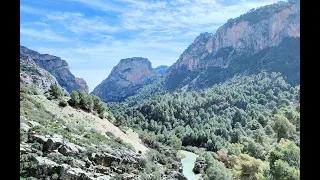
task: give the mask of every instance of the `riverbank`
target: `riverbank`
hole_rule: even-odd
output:
[[[193,171],[194,164],[198,155],[194,153],[188,151],[180,150],[179,153],[183,155],[183,159],[182,157],[181,162],[183,166],[183,173],[188,179],[189,180],[197,180],[202,176],[199,174],[195,174]]]

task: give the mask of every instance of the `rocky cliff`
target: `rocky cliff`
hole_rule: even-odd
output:
[[[287,79],[287,83],[296,84],[300,82],[300,7],[299,1],[290,1],[288,2],[281,2],[251,10],[237,18],[231,19],[217,30],[215,34],[207,33],[200,34],[188,48],[183,53],[176,62],[169,68],[166,83],[166,88],[171,90],[178,89],[185,89],[185,90],[206,88],[211,86],[216,83],[222,82],[233,77],[234,75],[249,74],[265,71],[272,71],[281,72]]]
[[[134,58],[121,59],[117,66],[113,68],[109,76],[100,84],[94,89],[92,93],[98,96],[102,100],[106,102],[116,102],[120,101],[129,96],[134,95],[136,91],[145,85],[149,84],[158,77],[158,73],[153,69],[151,63],[147,58],[137,57],[132,57]]]
[[[35,51],[29,49],[23,46],[20,46],[20,56],[26,58],[30,58],[40,67],[44,69],[53,75],[57,80],[61,87],[65,88],[70,94],[73,90],[77,90],[81,89],[88,93],[89,91],[87,84],[83,79],[78,78],[78,79],[70,72],[68,63],[64,60],[58,57],[46,54],[41,54]]]
[[[24,85],[29,87],[34,86],[39,92],[43,93],[47,91],[50,87],[50,86],[54,84],[58,84],[55,77],[47,71],[41,68],[29,57],[20,57],[20,82]]]

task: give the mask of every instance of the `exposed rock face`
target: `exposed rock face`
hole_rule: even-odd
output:
[[[47,71],[38,66],[30,57],[22,56],[24,57],[20,57],[20,83],[21,83],[27,86],[35,86],[39,92],[43,93],[49,89],[51,85],[56,84],[58,84],[55,77]]]
[[[92,93],[98,96],[102,101],[107,102],[116,102],[120,101],[129,96],[134,95],[137,90],[141,88],[141,87],[150,83],[157,78],[158,74],[152,69],[151,63],[148,59],[140,57],[132,57],[134,58],[121,59],[117,66],[114,67],[107,79],[106,79],[94,89]]]
[[[287,2],[281,2],[252,10],[245,14],[235,19],[230,20],[217,30],[215,34],[205,33],[200,34],[189,47],[185,50],[176,63],[169,68],[166,84],[167,89],[182,89],[187,90],[210,87],[214,84],[227,80],[235,75],[248,74],[264,71],[270,71],[281,72],[287,79],[290,84],[295,84],[300,83],[300,4],[296,2],[291,1]]]
[[[87,94],[89,92],[89,88],[86,82],[83,78],[80,78],[76,77],[76,78],[77,85],[78,83]]]
[[[83,79],[76,79],[76,77],[70,72],[68,63],[64,60],[58,57],[46,54],[41,54],[37,52],[20,45],[20,56],[25,59],[31,59],[40,67],[44,69],[53,75],[56,79],[60,85],[62,87],[67,90],[70,94],[73,90],[77,90],[81,89],[85,91],[87,93],[89,92],[88,87],[86,83]]]

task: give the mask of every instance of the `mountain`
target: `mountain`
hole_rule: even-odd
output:
[[[288,2],[280,2],[255,9],[253,9],[237,18],[231,19],[217,30],[215,34],[207,33],[200,34],[194,41],[182,54],[176,62],[168,70],[167,77],[165,85],[166,89],[173,90],[180,89],[187,90],[208,88],[217,83],[226,81],[237,75],[241,75],[258,73],[262,71],[272,72],[273,71],[282,73],[288,83],[297,85],[300,81],[300,6],[298,1],[290,1]]]
[[[57,81],[60,85],[62,87],[68,92],[70,93],[74,90],[80,90],[78,89],[84,90],[87,94],[89,91],[87,84],[84,80],[80,78],[76,78],[70,71],[68,63],[64,60],[58,57],[47,54],[41,54],[37,52],[20,45],[20,56],[24,58],[29,58],[33,60],[37,65],[50,73],[55,77]]]
[[[166,73],[169,67],[170,66],[163,65],[161,65],[153,69],[159,74],[161,74],[161,75]]]
[[[30,57],[23,56],[25,57],[20,57],[20,84],[21,82],[24,86],[31,87],[35,87],[39,92],[43,93],[47,91],[50,87],[51,85],[58,84],[55,77],[47,71],[38,66]]]
[[[135,94],[137,90],[138,90],[144,86],[151,83],[163,74],[166,70],[168,66],[160,66],[154,69],[152,67],[151,62],[147,58],[137,57],[133,57],[131,58],[121,59],[119,63],[114,67],[108,77],[100,84],[93,90],[92,94],[96,95],[101,98],[105,102],[116,102],[121,101],[126,98]]]

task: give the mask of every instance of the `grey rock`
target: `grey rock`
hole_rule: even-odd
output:
[[[36,126],[40,127],[44,127],[42,125],[37,122],[29,120],[27,123],[32,127],[38,127]]]
[[[76,79],[76,77],[70,72],[68,63],[64,60],[58,57],[47,54],[41,54],[37,52],[20,45],[20,59],[24,59],[28,59],[32,61],[39,67],[54,76],[57,82],[61,85],[63,85],[63,89],[70,93],[74,90],[83,90],[87,93],[89,93],[89,90],[86,82],[82,79]],[[41,72],[41,73],[47,75],[45,76],[49,77],[48,73],[45,73]],[[41,80],[37,85],[41,85]],[[20,74],[20,80],[23,79]],[[26,70],[23,72],[31,72]],[[53,81],[52,77],[49,81]],[[20,61],[20,67],[21,65],[21,60]]]
[[[68,143],[64,144],[60,149],[59,147],[59,152],[64,155],[68,156],[70,155],[74,155],[79,153],[79,151],[76,145],[72,143]]]
[[[75,167],[82,168],[82,169],[86,167],[86,162],[82,161],[83,160],[74,159],[73,163]]]
[[[37,170],[36,175],[39,179],[39,177],[43,177],[50,174],[58,172],[59,174],[62,170],[63,172],[63,167],[51,160],[44,157],[37,157],[36,156],[35,161],[37,165]]]
[[[55,150],[59,148],[59,146],[63,145],[64,141],[62,138],[58,137],[54,137],[52,138],[48,138],[47,142],[44,145],[44,151],[51,151]]]
[[[112,155],[108,153],[96,153],[94,157],[94,161],[97,165],[101,165],[106,167],[110,167],[112,162],[120,162],[122,159],[118,157]]]
[[[61,173],[60,179],[63,180],[89,180],[91,179],[88,174],[89,173],[87,173],[80,168],[69,168],[65,170]]]
[[[91,172],[87,172],[83,170],[80,168],[69,168],[65,170],[61,173],[60,179],[63,180],[109,180],[110,178],[111,177],[100,173]]]
[[[49,89],[51,85],[56,84],[58,84],[55,77],[47,71],[44,69],[38,66],[30,57],[20,56],[20,82],[24,85],[29,87],[34,86],[40,93],[44,93],[45,92]]]
[[[25,123],[21,123],[20,127],[23,131],[28,132],[31,127],[29,126]]]
[[[41,144],[45,144],[43,143],[47,142],[48,138],[44,136],[31,133],[29,133],[28,136],[28,140],[31,142],[37,142]]]

